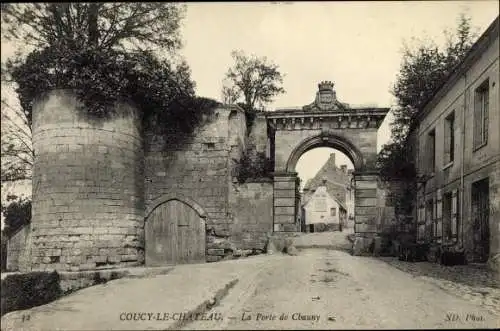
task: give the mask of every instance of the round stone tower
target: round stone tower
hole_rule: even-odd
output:
[[[90,119],[86,114],[82,104],[71,90],[55,90],[35,100],[33,107],[33,143],[35,154],[33,173],[32,227],[31,240],[31,270],[54,270],[68,271],[89,270],[110,266],[119,267],[142,264],[144,260],[143,148],[140,115],[135,107],[126,103],[117,103],[113,115],[105,119]]]

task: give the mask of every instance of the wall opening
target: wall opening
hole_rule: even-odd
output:
[[[297,161],[295,169],[300,180],[299,188],[300,196],[299,220],[301,232],[308,232],[339,231],[353,230],[354,224],[354,184],[353,177],[354,165],[351,159],[344,153],[336,149],[328,147],[316,147],[302,154]]]

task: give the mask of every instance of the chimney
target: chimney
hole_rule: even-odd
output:
[[[331,153],[329,158],[328,163],[332,164],[335,168],[336,166],[335,153]]]
[[[347,173],[347,165],[341,165],[340,167],[343,173]]]

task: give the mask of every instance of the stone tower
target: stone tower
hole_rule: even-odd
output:
[[[144,208],[143,143],[140,116],[136,108],[126,103],[116,103],[114,115],[107,119],[90,120],[73,92],[68,90],[55,90],[35,100],[33,107],[33,142],[35,153],[33,183],[31,250],[31,269],[68,271],[89,270],[107,266],[121,266],[142,264],[144,258]]]

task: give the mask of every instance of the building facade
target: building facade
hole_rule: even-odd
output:
[[[421,111],[415,128],[411,133],[415,141],[416,167],[418,178],[417,211],[417,240],[421,242],[429,242],[441,252],[446,251],[464,252],[467,262],[484,262],[499,255],[500,249],[500,125],[498,84],[499,80],[499,22],[498,17],[476,42],[466,57]]]
[[[347,168],[347,165],[341,165],[338,168],[336,164],[335,153],[331,153],[328,159],[313,178],[309,179],[305,184],[303,190],[303,196],[308,200],[318,187],[325,185],[329,193],[338,200],[339,200],[341,204],[345,206],[347,213],[347,217],[352,218],[354,217],[354,194],[352,184],[352,174],[353,170]]]
[[[304,232],[310,232],[333,231],[342,230],[346,220],[346,214],[347,212],[345,206],[328,190],[326,184],[318,187],[310,197],[306,200],[302,206],[304,223]]]

